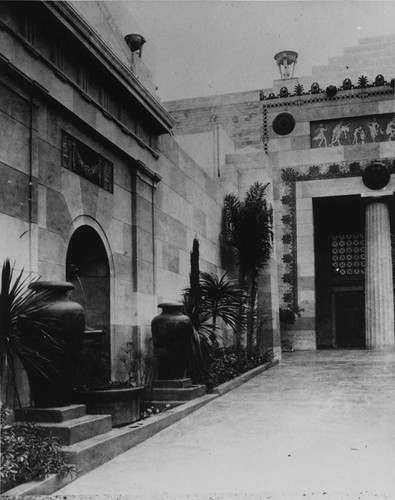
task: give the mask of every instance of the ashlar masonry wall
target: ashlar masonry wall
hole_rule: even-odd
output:
[[[3,237],[0,243],[0,260],[9,257],[16,262],[17,270],[22,268],[45,280],[64,281],[66,277],[66,256],[73,237],[81,228],[87,227],[94,231],[103,244],[109,267],[110,338],[112,378],[118,379],[126,378],[118,356],[128,342],[133,342],[133,348],[143,347],[151,334],[150,324],[153,317],[159,313],[157,306],[161,301],[180,300],[182,291],[189,283],[189,260],[194,236],[200,239],[201,270],[222,273],[220,239],[223,199],[224,195],[214,174],[210,175],[180,147],[170,135],[162,134],[155,150],[146,136],[139,137],[115,116],[112,109],[106,110],[47,59],[48,47],[43,46],[41,54],[24,42],[12,24],[0,33],[3,72],[0,77],[0,129],[1,133],[0,162],[0,230]],[[81,171],[91,165],[83,159],[78,163],[80,170],[65,167],[64,134],[76,145],[73,151],[76,158],[86,151],[99,162],[112,166],[112,180],[107,187],[88,179]],[[22,402],[28,404],[27,383]]]

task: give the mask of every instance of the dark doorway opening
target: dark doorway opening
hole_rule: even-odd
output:
[[[69,244],[66,260],[66,279],[72,283],[75,287],[72,293],[72,298],[84,307],[86,318],[86,328],[80,370],[80,385],[96,386],[108,382],[111,377],[110,332],[110,275],[108,258],[103,242],[95,230],[88,226],[82,226],[74,232]]]
[[[321,198],[313,199],[315,247],[316,307],[316,324],[317,348],[365,348],[365,317],[364,280],[365,258],[365,212],[363,202],[359,196]]]

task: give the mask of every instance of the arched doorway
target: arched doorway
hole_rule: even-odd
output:
[[[71,297],[84,307],[86,316],[86,328],[81,366],[80,383],[88,385],[97,385],[109,381],[111,377],[110,332],[110,274],[109,263],[105,247],[98,233],[90,227],[85,225],[78,228],[71,237],[66,258],[66,279],[72,283],[75,287]]]

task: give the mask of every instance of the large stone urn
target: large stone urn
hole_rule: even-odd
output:
[[[152,319],[151,326],[154,351],[157,362],[157,378],[160,380],[172,380],[186,377],[187,362],[190,343],[193,333],[193,329],[191,319],[183,313],[183,304],[162,303],[157,306],[162,309],[162,313]]]
[[[36,366],[26,363],[24,367],[28,376],[32,399],[35,407],[43,407],[66,406],[72,402],[77,370],[78,357],[82,344],[85,325],[85,316],[83,306],[67,298],[67,292],[74,288],[73,284],[66,282],[38,281],[28,286],[43,298],[44,305],[19,318],[22,331],[27,345],[36,351],[47,360],[42,363],[42,369],[38,370]],[[50,340],[37,332],[41,321],[42,329],[56,341]]]

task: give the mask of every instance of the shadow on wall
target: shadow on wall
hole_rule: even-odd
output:
[[[86,328],[82,355],[83,359],[81,364],[84,368],[81,373],[81,383],[92,385],[109,382],[111,375],[110,334],[110,277],[109,264],[104,244],[95,230],[88,226],[82,226],[75,231],[69,243],[66,260],[66,279],[73,284],[75,288],[72,293],[72,299],[84,306],[86,317]]]

